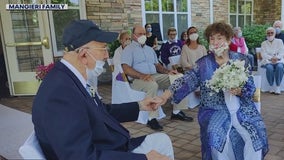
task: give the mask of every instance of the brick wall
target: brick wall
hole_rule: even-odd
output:
[[[191,12],[192,18],[191,16],[192,22],[192,26],[194,26],[198,28],[199,29],[205,29],[206,27],[210,22],[210,18],[209,1],[207,0],[192,0],[191,7]]]
[[[254,23],[259,24],[267,24],[265,23],[274,24],[272,23],[276,20],[280,20],[281,18],[281,0],[254,0]]]
[[[87,0],[86,2],[86,6],[87,18],[94,21],[105,30],[116,31],[118,32],[122,30],[128,29],[134,26],[134,24],[141,24],[142,22],[141,0]]]
[[[103,29],[108,30],[115,31],[119,31],[131,28],[136,24],[141,24],[142,22],[141,0],[86,0],[86,6],[87,18],[93,20],[100,25]],[[272,23],[276,20],[281,19],[281,0],[254,0],[253,12],[254,18],[254,23],[259,24]],[[205,29],[210,22],[209,0],[191,0],[191,10],[188,11],[191,12],[192,26],[195,26],[200,29]],[[229,0],[213,0],[214,16],[214,22],[219,21],[223,21],[228,22]]]

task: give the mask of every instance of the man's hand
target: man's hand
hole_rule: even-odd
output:
[[[145,111],[152,111],[157,110],[160,105],[162,100],[160,98],[154,97],[156,98],[147,97],[145,98],[141,101],[138,102],[140,109],[140,110]]]
[[[150,152],[146,154],[147,160],[170,160],[170,158],[166,156],[162,155],[156,151],[155,150],[151,150]]]
[[[180,73],[176,70],[170,70],[168,74],[173,75]]]
[[[144,81],[154,81],[154,80],[150,74],[148,74],[141,76],[141,78],[140,79]]]

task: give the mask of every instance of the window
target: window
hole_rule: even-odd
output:
[[[142,9],[144,12],[145,16],[143,16],[143,20],[144,24],[149,23],[158,23],[160,24],[160,28],[163,40],[167,40],[167,31],[169,27],[175,27],[177,30],[178,36],[177,34],[177,39],[179,39],[180,34],[190,26],[190,18],[191,16],[189,7],[191,2],[190,0],[143,0],[142,3]]]
[[[63,30],[67,24],[69,24],[72,20],[85,18],[86,17],[85,12],[85,5],[84,1],[76,0],[51,0],[51,3],[56,4],[68,4],[68,10],[64,11],[56,11],[56,10],[49,13],[50,21],[51,34],[52,38],[52,43],[54,51],[54,57],[64,56],[63,55],[64,45],[63,47],[62,40]]]
[[[230,0],[230,7],[229,16],[230,22],[232,25],[233,26],[237,26],[242,27],[246,25],[250,25],[252,23],[253,19],[253,0]]]

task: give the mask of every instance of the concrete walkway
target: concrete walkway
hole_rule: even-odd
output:
[[[21,146],[32,131],[33,130],[33,126],[31,120],[31,115],[5,106],[0,104],[0,155],[8,159],[21,159],[21,158],[18,152],[19,147]]]
[[[171,138],[174,146],[176,160],[201,160],[199,125],[198,126],[197,117],[198,108],[186,111],[187,114],[192,116],[196,119],[194,122],[189,122],[173,121],[169,119],[170,117],[171,108],[168,103],[164,108],[167,117],[159,121],[164,127],[164,132],[168,134]],[[267,93],[262,93],[261,97],[262,109],[262,114],[266,125],[269,138],[270,151],[264,160],[284,160],[284,93],[281,95],[274,95]],[[0,109],[0,127],[2,128],[0,134],[0,155],[10,159],[18,158],[17,147],[18,144],[22,144],[24,139],[29,136],[31,124],[19,125],[14,126],[15,122],[11,119],[15,119],[19,115],[14,115],[6,116],[7,120],[3,123],[2,116],[7,114],[2,112]],[[29,113],[31,112],[31,108],[33,97],[15,97],[13,98],[7,98],[0,100],[0,103],[13,108]],[[133,122],[123,123],[124,126],[128,128],[133,136],[137,136],[155,132],[144,125]],[[104,84],[99,86],[99,94],[103,97],[105,102],[110,102],[111,94],[111,84]],[[18,132],[23,132],[23,134],[17,134],[19,138],[14,140],[15,145],[10,147],[9,149],[5,149],[9,143],[7,140],[8,136],[7,134],[15,134],[16,130]],[[7,127],[11,128],[5,131],[6,133],[2,135],[2,129]],[[2,140],[6,140],[4,146]],[[30,122],[27,117],[25,119]],[[25,115],[24,113],[20,113]]]

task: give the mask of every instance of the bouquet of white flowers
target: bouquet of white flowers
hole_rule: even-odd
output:
[[[217,69],[214,73],[212,77],[212,79],[206,81],[206,86],[210,88],[217,93],[222,90],[223,91],[229,91],[229,90],[234,88],[243,87],[243,86],[248,79],[249,75],[248,67],[247,69],[245,66],[245,61],[235,60],[230,60],[228,64],[224,64]]]

